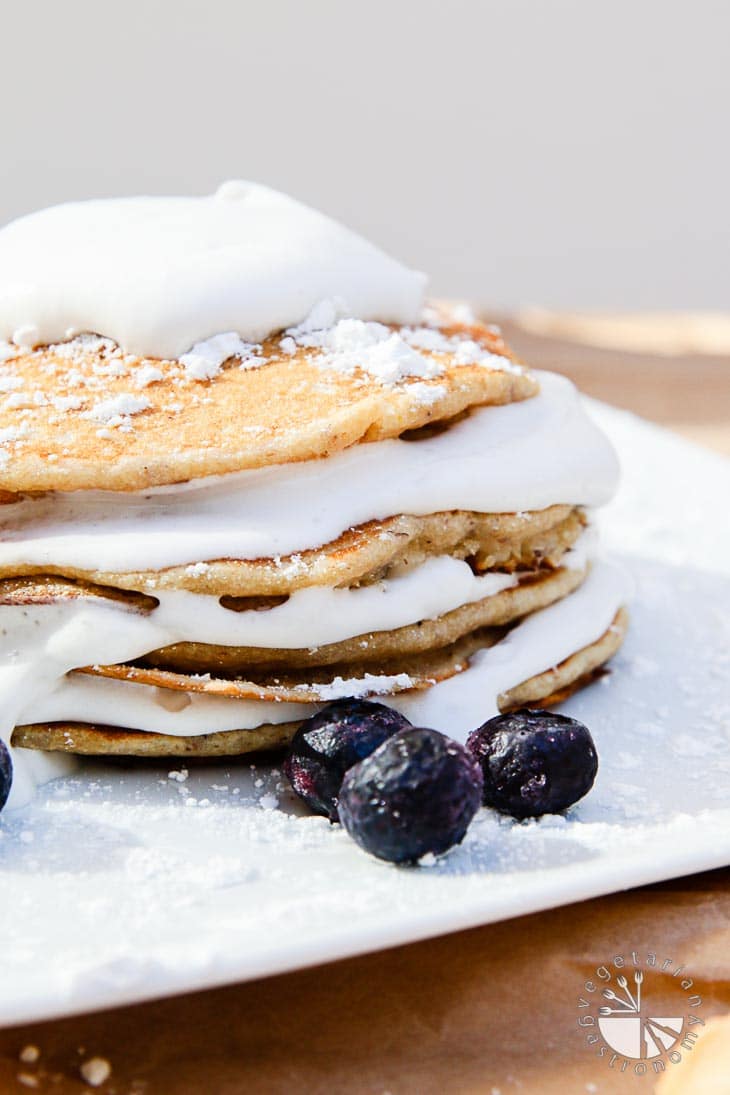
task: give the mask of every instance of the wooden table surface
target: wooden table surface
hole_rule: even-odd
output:
[[[657,950],[688,967],[703,998],[703,1016],[730,1012],[730,871],[723,870],[679,880],[275,978],[82,1017],[0,1031],[0,1094],[38,1090],[67,1095],[92,1090],[80,1079],[79,1062],[96,1054],[109,1060],[113,1072],[98,1090],[115,1095],[240,1095],[245,1092],[369,1095],[422,1095],[450,1093],[565,1095],[575,1092],[651,1092],[652,1080],[617,1074],[593,1058],[576,1023],[577,997],[591,970],[618,952]],[[726,352],[697,353],[685,337],[673,346],[671,319],[643,330],[640,352],[606,346],[605,322],[593,339],[590,325],[549,322],[503,323],[507,337],[527,362],[567,373],[588,393],[639,413],[717,450],[730,452],[730,357]],[[18,1061],[26,1045],[38,1046],[41,1058],[32,1065]],[[651,353],[653,329],[663,350],[679,352]]]

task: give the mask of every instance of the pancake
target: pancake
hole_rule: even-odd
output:
[[[538,391],[537,381],[511,357],[500,336],[484,325],[396,329],[344,319],[358,328],[343,350],[322,344],[302,345],[282,332],[212,368],[191,369],[183,360],[165,361],[126,354],[108,340],[87,337],[30,351],[16,350],[0,365],[0,387],[11,394],[0,403],[0,489],[10,492],[63,491],[99,489],[130,491],[247,469],[325,457],[358,443],[393,438],[431,422],[450,419],[474,405],[499,405],[528,398]],[[401,366],[393,347],[394,370],[382,367],[382,356],[388,365],[388,338],[397,338],[408,360]],[[368,332],[375,328],[381,352],[374,366]],[[427,347],[434,341],[450,346],[436,351]]]
[[[154,598],[141,594],[88,583],[78,582],[61,577],[38,575],[29,577],[6,578],[0,581],[0,606],[32,606],[60,604],[66,602],[100,603],[117,607],[121,610],[137,611],[141,614],[149,614],[158,603]]]
[[[386,577],[392,569],[404,564],[415,565],[436,554],[473,559],[477,571],[500,570],[510,571],[539,565],[556,566],[565,550],[573,545],[586,526],[585,516],[579,508],[555,505],[542,510],[515,514],[482,514],[459,511],[422,516],[396,516],[380,521],[372,521],[344,532],[336,541],[288,556],[250,560],[229,559],[206,561],[206,566],[176,566],[158,570],[120,572],[63,565],[15,563],[0,566],[0,578],[56,575],[106,587],[143,592],[178,590],[232,598],[269,596],[279,597],[309,586],[342,587]]]
[[[386,696],[413,689],[426,689],[461,672],[474,652],[497,643],[506,631],[499,628],[479,628],[451,643],[416,654],[398,653],[379,659],[376,672],[371,664],[361,661],[314,666],[298,671],[292,669],[271,671],[266,668],[252,669],[238,677],[214,677],[210,673],[198,674],[127,664],[85,667],[72,674],[111,679],[176,692],[273,703],[295,703],[316,704],[328,699],[346,698],[352,695]]]
[[[337,676],[349,665],[388,664],[393,658],[412,657],[440,649],[479,629],[500,627],[565,597],[581,584],[587,571],[586,563],[569,567],[525,571],[515,576],[515,584],[438,616],[384,631],[368,632],[313,648],[287,648],[221,645],[184,641],[151,650],[137,659],[135,669],[121,665],[88,667],[83,671],[97,675],[122,676],[129,671],[131,679],[143,679],[142,673],[165,669],[184,674],[230,676],[285,670],[306,670],[297,683],[306,683],[307,674],[326,666],[337,666]],[[75,605],[111,607],[155,622],[159,601],[145,595],[46,576],[0,580],[0,605],[13,606]],[[247,611],[266,611],[278,606],[275,599],[246,599]],[[238,600],[238,611],[230,613],[232,624],[241,616],[242,605]],[[231,694],[241,694],[239,681]],[[188,687],[170,682],[167,687]],[[195,632],[194,620],[187,626]],[[194,600],[189,603],[192,611],[196,608]],[[164,686],[157,678],[151,683]]]
[[[524,707],[563,702],[578,688],[595,679],[597,673],[616,653],[623,643],[629,623],[629,612],[622,607],[605,633],[594,643],[581,649],[554,667],[519,684],[500,697],[499,706],[501,711],[515,710]]]
[[[280,649],[187,643],[179,643],[151,652],[139,660],[145,666],[191,673],[211,673],[215,675],[241,674],[253,668],[282,669],[304,668],[355,663],[365,665],[380,664],[395,656],[420,654],[446,645],[479,628],[500,627],[559,600],[577,588],[585,576],[586,568],[561,568],[554,571],[526,574],[517,585],[455,609],[435,619],[428,619],[389,631],[371,632],[336,643],[305,649]]]
[[[14,729],[12,744],[17,747],[103,756],[179,757],[234,756],[281,748],[290,742],[300,722],[263,725],[251,730],[235,730],[192,736],[175,736],[146,731],[142,732],[109,726],[67,722],[21,725]],[[548,671],[533,677],[498,697],[500,711],[514,710],[525,706],[546,707],[564,701],[573,691],[590,683],[600,669],[617,651],[623,640],[628,622],[626,609],[621,609],[608,629],[597,641],[581,649]]]

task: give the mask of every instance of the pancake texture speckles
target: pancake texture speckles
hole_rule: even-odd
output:
[[[498,334],[483,325],[391,329],[383,325],[343,319],[330,330],[276,335],[254,347],[222,343],[223,362],[212,367],[205,357],[167,361],[133,357],[106,339],[88,336],[30,351],[16,349],[0,365],[0,490],[11,492],[96,489],[137,490],[223,473],[324,457],[359,443],[391,438],[433,422],[450,419],[474,405],[509,403],[536,395],[539,384],[512,357]]]

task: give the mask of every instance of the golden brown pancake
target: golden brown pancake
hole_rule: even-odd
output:
[[[119,572],[83,569],[71,566],[15,564],[0,567],[0,579],[26,576],[63,577],[98,586],[151,593],[170,589],[226,597],[231,608],[236,609],[236,598],[279,597],[309,586],[349,587],[386,577],[395,568],[405,564],[412,567],[433,556],[446,555],[471,561],[477,573],[557,566],[565,551],[572,546],[586,526],[585,516],[580,509],[554,505],[545,510],[513,514],[480,514],[457,511],[421,517],[401,516],[368,523],[346,531],[338,539],[322,546],[276,560],[267,558],[248,560],[227,559],[208,562],[205,567],[177,566],[158,571]]]
[[[505,630],[497,628],[480,628],[448,645],[414,655],[396,653],[378,662],[377,669],[372,665],[358,661],[320,666],[311,666],[302,671],[257,669],[253,668],[238,677],[224,677],[167,670],[141,665],[122,664],[110,666],[90,666],[74,672],[180,692],[246,700],[316,704],[333,697],[333,685],[340,695],[347,695],[347,686],[351,681],[351,692],[360,691],[357,685],[372,677],[372,695],[383,694],[393,695],[403,691],[423,689],[453,676],[465,669],[469,658],[478,650],[492,645],[505,635]],[[377,681],[382,677],[395,679],[380,690]]]
[[[462,334],[505,361],[507,368],[483,364],[458,364],[453,352],[418,351],[444,369],[435,379],[414,379],[387,386],[361,370],[345,373],[321,367],[321,350],[299,346],[292,355],[281,351],[279,334],[262,343],[260,367],[243,367],[235,357],[211,380],[190,379],[181,363],[123,355],[113,343],[76,342],[19,352],[2,365],[3,377],[19,385],[0,406],[0,435],[8,460],[0,469],[0,489],[10,492],[94,489],[129,491],[246,469],[325,457],[358,443],[392,438],[429,423],[453,418],[471,406],[509,403],[536,395],[539,385],[525,370],[517,366],[500,336],[484,325],[443,327],[443,334]],[[160,377],[140,387],[152,369]]]

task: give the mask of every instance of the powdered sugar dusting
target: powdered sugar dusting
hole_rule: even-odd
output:
[[[71,394],[70,396],[51,396],[50,401],[54,408],[61,413],[65,413],[69,411],[79,410],[84,404],[83,398]]]
[[[206,562],[196,562],[185,567],[185,573],[192,577],[203,577],[210,571],[210,564]]]
[[[164,374],[161,369],[149,363],[148,362],[136,369],[134,375],[134,382],[137,388],[143,388],[164,378]]]
[[[89,411],[84,412],[84,416],[102,424],[108,428],[123,427],[129,428],[129,418],[148,409],[152,406],[146,398],[128,393],[123,393],[98,402]]]
[[[408,674],[402,673],[394,675],[377,675],[366,673],[362,677],[347,679],[337,676],[330,683],[322,684],[308,684],[296,686],[294,691],[299,690],[309,693],[315,693],[323,702],[342,698],[362,698],[375,695],[385,695],[414,688],[414,682]]]
[[[438,384],[430,384],[420,381],[409,384],[407,391],[408,395],[414,404],[422,406],[430,406],[438,402],[446,397],[448,390],[444,385]]]
[[[320,345],[324,353],[316,361],[321,367],[349,375],[360,369],[385,386],[393,386],[411,377],[434,378],[443,374],[444,367],[433,359],[424,356],[414,349],[398,334],[381,324],[350,319],[339,321],[334,327],[323,333],[318,343],[315,336],[309,336],[309,345]]]
[[[412,346],[438,353],[447,353],[453,356],[453,365],[479,365],[485,367],[520,374],[525,370],[504,355],[497,354],[487,349],[474,339],[466,335],[458,334],[447,335],[441,329],[430,327],[421,327],[417,328],[403,328],[401,332],[402,338]]]
[[[18,426],[11,426],[0,429],[0,445],[4,445],[8,443],[17,441],[28,433],[28,428],[25,424]]]
[[[76,335],[66,341],[54,344],[53,349],[55,354],[60,357],[81,362],[90,355],[112,356],[122,358],[122,350],[110,339],[88,333]]]
[[[0,374],[0,392],[12,392],[22,387],[23,383],[22,378],[7,370]]]
[[[385,386],[396,387],[412,379],[422,381],[436,378],[444,374],[447,366],[475,365],[521,374],[523,369],[505,356],[490,351],[473,338],[458,333],[449,335],[436,326],[402,327],[395,330],[379,322],[367,322],[349,317],[344,302],[338,299],[320,302],[300,325],[287,330],[279,345],[281,353],[293,354],[298,346],[320,350],[315,361],[321,368],[349,376],[361,373]],[[428,395],[425,387],[419,387],[417,399],[424,404],[435,401],[440,396]],[[446,362],[433,355],[449,355]]]
[[[263,364],[264,360],[261,356],[261,346],[244,340],[233,331],[216,335],[204,341],[195,344],[189,352],[181,356],[179,360],[184,370],[186,378],[190,380],[205,381],[214,379],[220,372],[224,363],[234,357],[240,359],[241,368],[254,368]]]

